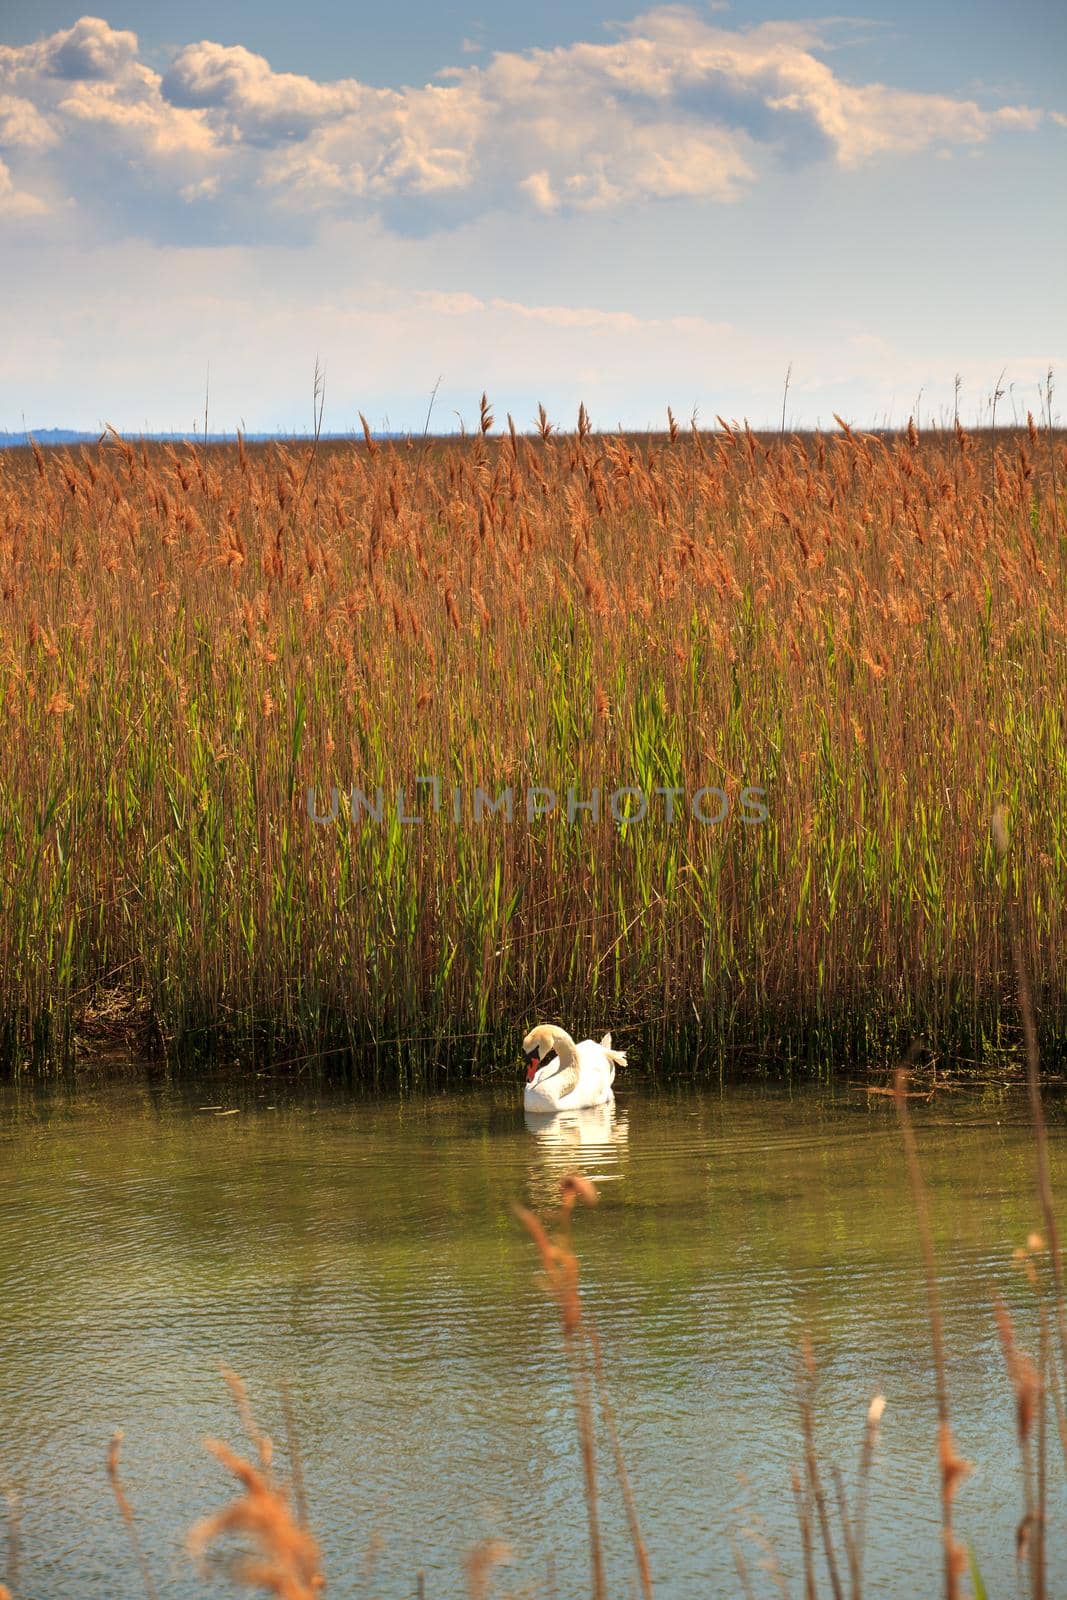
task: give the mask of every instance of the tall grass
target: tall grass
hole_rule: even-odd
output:
[[[644,438],[576,434],[496,432],[486,403],[482,430],[466,441],[307,447],[144,447],[110,434],[95,451],[3,453],[0,471],[0,1059],[7,1070],[66,1062],[82,1041],[137,1027],[172,1053],[280,1063],[319,1058],[364,1080],[458,1073],[510,1056],[519,1021],[537,1014],[619,1029],[647,1064],[887,1059],[919,1033],[938,1052],[976,1061],[1018,1044],[997,912],[1003,893],[985,823],[995,801],[1008,804],[1021,845],[1013,884],[1048,1057],[1062,1053],[1067,1030],[1067,541],[1056,485],[1067,481],[1062,436],[954,432],[764,438],[738,426]],[[707,826],[653,790],[715,787],[731,802],[725,822]],[[626,785],[653,797],[647,820],[618,826],[607,815],[608,794]],[[355,783],[384,816],[310,821]],[[475,786],[516,789],[516,817],[471,818]],[[527,821],[522,794],[534,784],[559,793],[555,814]],[[564,815],[568,787],[582,800],[601,789],[603,817]],[[745,786],[764,789],[765,823],[742,821]],[[416,778],[441,779],[440,814]]]

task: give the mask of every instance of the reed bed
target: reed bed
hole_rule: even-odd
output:
[[[617,1029],[648,1069],[887,1060],[920,1034],[938,1056],[979,1063],[1020,1049],[999,910],[1006,891],[1023,907],[1018,943],[1033,979],[1046,1061],[1062,1059],[1067,1038],[1067,457],[1063,436],[1037,427],[1007,431],[765,436],[734,424],[641,437],[594,434],[583,408],[576,432],[499,430],[485,401],[477,433],[461,440],[263,446],[144,446],[109,433],[96,449],[0,455],[0,1062],[7,1071],[61,1067],[85,1044],[159,1045],[175,1061],[233,1058],[259,1066],[318,1062],[361,1081],[421,1081],[510,1061],[521,1021],[537,1014]],[[1020,848],[999,877],[988,817],[1006,803]],[[627,787],[650,798],[644,821],[614,822],[608,796]],[[515,816],[472,813],[477,785],[493,799],[513,788]],[[559,795],[551,815],[527,816],[534,785]],[[565,813],[568,790],[581,802],[601,790],[601,815]]]

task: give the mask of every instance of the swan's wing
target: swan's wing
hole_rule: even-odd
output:
[[[604,1044],[589,1039],[581,1042],[577,1048],[583,1072],[590,1083],[606,1081],[608,1088],[612,1084],[614,1076],[614,1061],[618,1055],[610,1052]]]
[[[613,1049],[611,1045],[612,1034],[608,1033],[604,1035],[599,1044],[595,1044],[591,1041],[584,1041],[579,1047],[580,1053],[584,1051],[591,1065],[594,1061],[603,1066],[605,1056],[610,1064],[612,1079],[615,1067],[623,1067],[627,1065],[626,1052]]]
[[[580,1073],[578,1065],[562,1069],[559,1073],[554,1075],[552,1080],[557,1089],[557,1097],[561,1099],[575,1090],[578,1086]]]

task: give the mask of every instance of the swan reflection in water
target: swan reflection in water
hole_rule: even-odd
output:
[[[560,1180],[569,1172],[578,1171],[597,1183],[617,1181],[623,1177],[622,1168],[628,1153],[628,1121],[626,1113],[613,1104],[547,1115],[524,1111],[525,1126],[532,1136],[529,1169],[531,1196],[539,1206],[558,1204]]]

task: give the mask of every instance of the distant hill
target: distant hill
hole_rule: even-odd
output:
[[[53,428],[34,430],[30,433],[0,431],[0,448],[26,447],[31,436],[40,446],[61,445],[95,442],[100,435],[78,432],[65,429]]]
[[[100,431],[81,431],[59,428],[42,428],[18,432],[0,431],[0,449],[26,447],[31,439],[40,447],[60,447],[84,444],[96,444],[102,437]],[[126,433],[122,437],[139,441],[143,439],[150,443],[177,442],[200,444],[204,442],[204,434],[191,431],[184,432]],[[310,437],[306,433],[251,432],[242,434],[247,443],[263,442],[310,443]],[[237,434],[233,432],[213,432],[206,435],[209,444],[236,443]],[[320,441],[325,442],[362,437],[361,433],[322,433]],[[407,438],[405,433],[375,432],[374,438]]]

